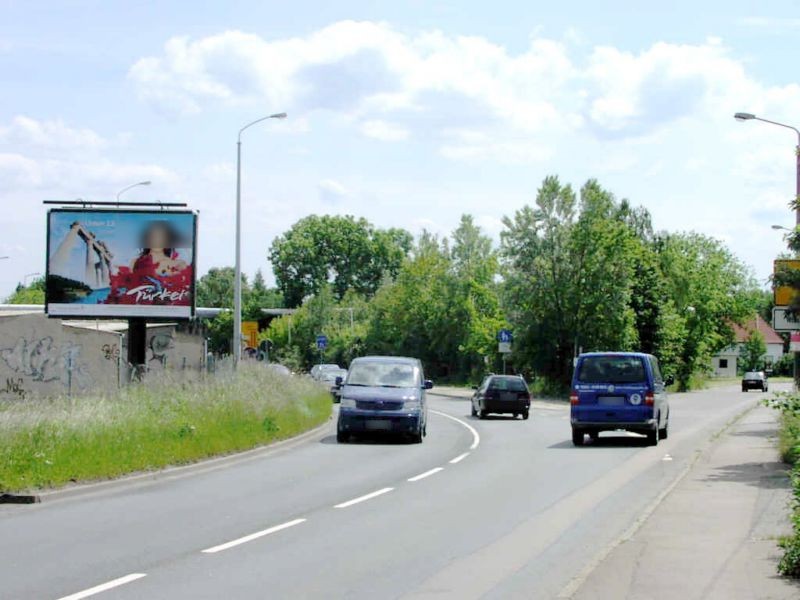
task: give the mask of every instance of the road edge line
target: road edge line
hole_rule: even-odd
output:
[[[60,597],[59,600],[80,600],[115,588],[140,579],[147,576],[145,573],[131,573],[131,574],[106,582],[66,596]]]
[[[461,419],[440,411],[432,409],[430,409],[430,412],[447,418],[459,423],[470,431],[473,437],[473,442],[469,449],[471,451],[476,449],[480,443],[481,440],[480,435],[476,429],[466,422]]]

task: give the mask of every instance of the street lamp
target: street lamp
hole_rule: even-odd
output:
[[[147,180],[132,184],[126,187],[121,190],[116,194],[116,199],[118,203],[120,200],[120,196],[126,191],[138,186],[147,186],[151,185],[151,181]]]
[[[23,286],[27,288],[27,281],[29,277],[39,276],[41,274],[38,272],[34,272],[36,273],[31,273],[24,275],[23,282]]]
[[[783,123],[761,118],[751,113],[738,112],[734,114],[734,118],[740,121],[756,120],[792,130],[797,134],[797,143],[795,148],[796,162],[796,195],[793,203],[795,209],[796,225],[800,228],[800,130],[793,126]],[[795,389],[800,389],[800,352],[794,352],[794,381]]]
[[[239,130],[237,141],[237,169],[236,192],[236,218],[235,241],[235,270],[234,293],[234,320],[233,331],[234,369],[238,367],[241,357],[241,231],[241,138],[244,131],[253,125],[269,119],[285,119],[288,115],[284,112],[269,115],[250,122]]]

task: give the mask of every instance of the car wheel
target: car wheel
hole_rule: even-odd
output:
[[[471,407],[471,416],[475,417],[478,416],[478,413],[473,404]]]
[[[529,418],[529,411],[527,410],[523,412],[522,415],[523,420],[528,420]]]
[[[656,424],[655,428],[647,433],[647,445],[652,446],[657,446],[659,440],[659,436],[660,430]]]
[[[480,410],[479,414],[479,418],[482,419],[486,419],[487,415],[488,417],[488,412],[484,410]]]
[[[669,416],[668,416],[664,426],[663,428],[659,430],[659,438],[662,439],[667,439],[668,437],[669,423]]]
[[[748,390],[748,388],[744,386],[742,386],[742,392],[747,392]]]
[[[574,446],[582,446],[584,442],[584,434],[583,430],[574,428],[572,430],[572,442]]]
[[[423,442],[423,432],[421,428],[420,429],[420,430],[411,434],[411,442],[415,444],[418,444]]]
[[[599,436],[599,432],[595,431],[589,433],[590,439],[594,442],[596,442],[598,440]]]
[[[347,433],[343,431],[339,430],[337,430],[337,436],[336,434],[337,443],[345,443],[347,442],[349,437]]]

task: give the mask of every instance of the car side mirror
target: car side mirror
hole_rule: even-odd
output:
[[[430,380],[425,380],[423,384],[423,387],[426,391],[427,390],[433,389],[434,385],[432,381]]]
[[[343,383],[343,379],[341,376],[337,376],[334,382],[336,388],[341,387],[342,383]]]
[[[665,378],[665,382],[664,382],[666,386],[670,386],[674,384],[674,377],[671,375],[670,375]]]

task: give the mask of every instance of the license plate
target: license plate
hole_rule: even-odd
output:
[[[369,430],[381,431],[392,430],[392,425],[391,421],[383,420],[369,420],[365,422],[365,428]]]
[[[610,405],[615,406],[624,405],[626,399],[622,396],[598,396],[598,404],[603,405]]]
[[[513,401],[517,400],[518,397],[516,393],[512,392],[502,392],[500,395],[499,399],[502,401]]]

